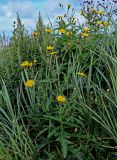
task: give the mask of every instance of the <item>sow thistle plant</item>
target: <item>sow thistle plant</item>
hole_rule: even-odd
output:
[[[54,160],[55,159],[59,160],[68,159],[81,160],[88,159],[92,160],[97,159],[103,160],[112,159],[112,155],[117,153],[113,150],[117,144],[117,116],[116,111],[117,107],[117,97],[116,68],[117,63],[115,59],[116,55],[116,39],[117,35],[116,31],[116,25],[112,24],[110,19],[107,15],[106,9],[103,3],[90,0],[81,2],[83,2],[81,13],[81,18],[84,17],[86,21],[82,24],[79,23],[75,14],[75,11],[71,4],[67,4],[66,8],[61,4],[60,6],[64,13],[58,16],[56,21],[56,25],[51,24],[47,26],[44,25],[40,13],[36,28],[30,35],[24,34],[25,32],[24,28],[18,18],[19,24],[14,33],[13,42],[13,47],[9,46],[1,51],[0,72],[6,84],[1,85],[0,94],[0,115],[1,119],[0,126],[1,130],[0,153],[1,155],[9,154],[10,159],[15,160],[22,159],[26,160],[30,159],[35,160],[39,158],[43,160],[48,159]],[[112,27],[113,33],[108,29]],[[4,154],[2,154],[2,145],[4,150]],[[3,65],[5,71],[3,72]]]
[[[104,30],[103,29],[108,27],[109,25],[108,18],[108,14],[110,13],[107,13],[109,10],[108,2],[109,3],[108,1],[106,4],[105,0],[104,0],[102,4],[101,1],[96,1],[92,0],[91,2],[91,0],[87,1],[86,0],[82,2],[81,16],[83,16],[86,20],[86,25],[88,25],[91,29],[92,27],[92,34],[95,35],[97,31],[98,34],[100,30],[100,32]]]

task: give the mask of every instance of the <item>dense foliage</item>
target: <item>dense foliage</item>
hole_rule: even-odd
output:
[[[61,3],[60,5],[61,9],[66,10],[63,16],[58,16],[55,25],[44,25],[40,13],[36,26],[36,28],[30,35],[22,23],[22,21],[17,13],[17,19],[13,26],[14,26],[13,34],[9,46],[0,49],[0,74],[1,78],[0,97],[0,159],[5,160],[64,160],[62,159],[71,160],[114,160],[117,156],[117,71],[117,26],[115,18],[116,14],[116,1],[109,2],[105,0],[99,1],[88,0],[82,2],[81,16],[85,18],[84,24],[80,24],[78,19],[76,18],[75,11],[69,3],[66,9]]]

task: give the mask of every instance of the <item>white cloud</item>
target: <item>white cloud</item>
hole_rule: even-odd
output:
[[[47,0],[47,2],[45,6],[43,8],[44,13],[43,11],[42,14],[47,25],[48,21],[49,22],[47,18],[47,16],[49,17],[52,22],[54,22],[56,18],[58,15],[62,15],[64,14],[66,9],[67,9],[67,5],[70,3],[75,10],[75,18],[80,20],[78,21],[81,23],[85,22],[84,21],[84,18],[80,16],[80,9],[79,0],[63,0],[65,1],[61,0]],[[63,9],[58,5],[61,3],[63,5],[64,9]]]
[[[38,16],[38,10],[42,9],[41,10],[41,12],[43,19],[44,23],[46,24],[49,22],[48,17],[50,18],[53,23],[58,15],[62,15],[64,12],[59,6],[60,3],[62,3],[66,9],[68,3],[74,4],[73,5],[77,11],[76,14],[76,18],[79,18],[81,23],[84,20],[80,17],[78,8],[79,10],[78,0],[47,0],[47,2],[43,3],[43,4],[45,6],[40,6],[42,3],[38,2],[35,3],[33,0],[6,0],[6,2],[1,4],[0,5],[0,25],[0,32],[4,30],[7,32],[12,30],[13,21],[16,20],[16,13],[18,12],[22,20],[22,21],[25,25],[25,26],[31,30],[35,28],[35,26]],[[37,9],[37,6],[34,6],[38,3],[39,4]]]
[[[22,20],[25,24],[27,26],[31,26],[29,27],[34,28],[35,20],[38,15],[38,14],[33,3],[29,0],[19,0],[15,1],[13,0],[9,0],[5,3],[0,4],[0,23],[1,21],[0,26],[0,31],[1,33],[4,29],[8,34],[8,31],[12,31],[13,27],[12,29],[13,21],[16,20],[16,13],[20,13],[19,14]]]
[[[7,15],[11,17],[13,16],[13,18],[18,11],[20,13],[22,17],[27,17],[34,16],[35,12],[35,8],[32,2],[30,1],[25,1],[27,2],[23,1],[14,1],[14,2],[10,0],[11,1],[7,1],[7,3],[0,5],[0,9],[2,13],[2,15],[7,16]]]

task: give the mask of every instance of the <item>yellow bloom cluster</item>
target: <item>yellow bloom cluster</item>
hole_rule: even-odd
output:
[[[23,67],[32,67],[33,63],[28,61],[25,61],[21,63],[20,66]],[[35,63],[35,62],[34,61],[34,63]]]
[[[109,26],[109,22],[107,21],[105,21],[103,22],[104,27],[108,27]],[[99,26],[103,23],[101,21],[98,21],[95,23]]]
[[[107,27],[109,26],[109,22],[108,21],[104,21],[103,24],[106,28]]]
[[[85,38],[89,37],[88,31],[89,33],[90,29],[90,28],[87,27],[82,30],[84,31],[80,33],[81,37]]]
[[[64,103],[66,101],[66,97],[61,95],[58,95],[56,98],[56,100],[60,103]]]
[[[48,47],[47,45],[47,50],[49,51],[53,50],[53,47],[49,45]]]
[[[25,83],[25,86],[30,87],[30,88],[34,86],[35,82],[34,80],[30,79],[31,80],[27,80]]]
[[[49,52],[49,54],[53,55],[59,53],[55,51],[53,51],[53,48],[55,47],[53,47],[49,45],[48,47],[47,45],[47,49]]]
[[[101,15],[104,15],[104,11],[99,11],[95,9],[93,9],[92,12],[93,13]]]
[[[87,33],[81,33],[81,37],[82,36],[85,38],[89,37],[89,34]]]
[[[86,28],[88,27],[84,28],[84,32],[86,32],[86,33],[90,31],[90,28]]]
[[[99,27],[102,23],[101,21],[97,21],[96,23]]]
[[[104,15],[104,11],[97,11],[97,14]]]

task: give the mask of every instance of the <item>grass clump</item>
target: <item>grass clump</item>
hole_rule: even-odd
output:
[[[0,92],[0,155],[3,160],[20,160],[18,159],[26,160],[54,160],[56,159],[61,160],[65,159],[70,160],[94,160],[98,159],[103,160],[112,160],[116,156],[117,134],[117,107],[116,74],[117,62],[116,58],[117,42],[117,33],[116,29],[117,25],[112,16],[116,12],[113,7],[114,1],[112,2],[111,6],[105,1],[101,2],[89,1],[84,1],[82,4],[81,15],[85,17],[86,21],[82,26],[75,17],[75,11],[71,4],[67,4],[67,9],[60,3],[60,7],[66,11],[63,16],[58,15],[55,27],[51,23],[47,26],[44,25],[40,14],[35,30],[30,35],[26,30],[18,14],[17,15],[17,20],[14,24],[14,30],[10,45],[0,50],[1,57],[0,64],[1,83]]]

